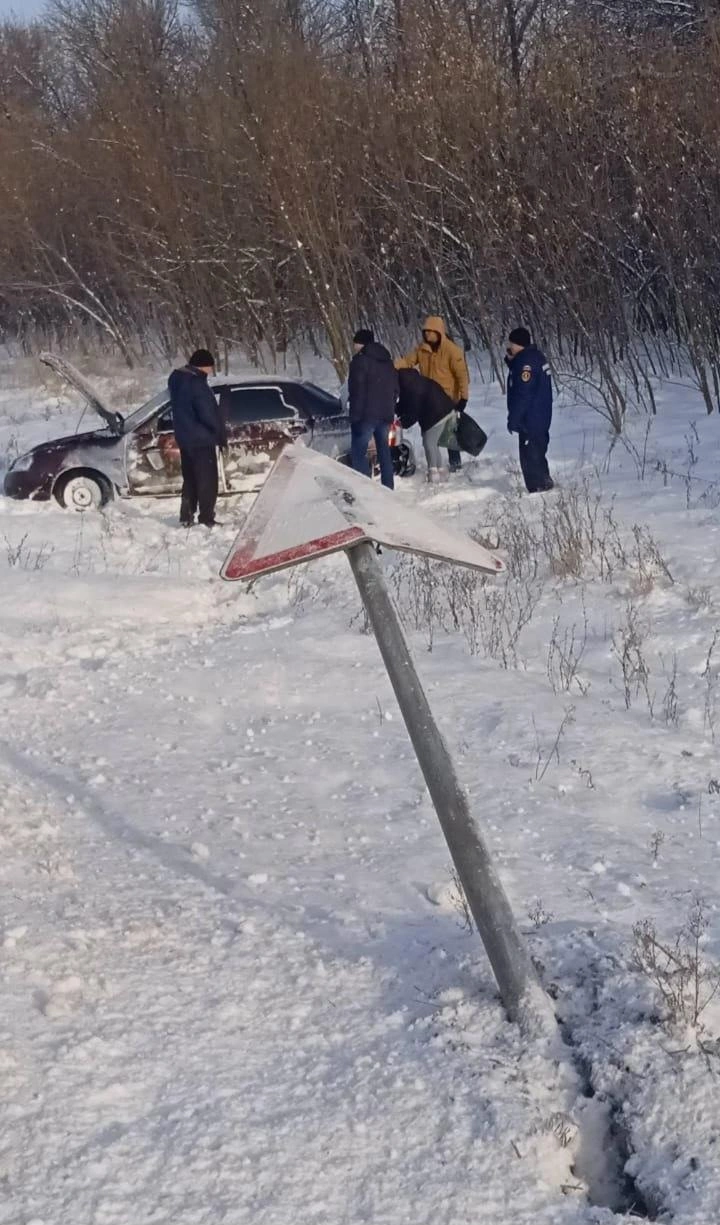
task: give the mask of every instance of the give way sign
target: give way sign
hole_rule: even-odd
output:
[[[274,466],[223,567],[222,576],[231,580],[254,578],[334,551],[345,550],[459,877],[492,966],[509,1017],[533,1029],[542,1015],[546,1030],[556,1038],[557,1030],[552,1006],[543,992],[480,826],[471,813],[468,800],[443,737],[433,717],[372,543],[452,562],[494,575],[503,570],[503,563],[475,541],[440,524],[423,512],[403,506],[403,498],[297,443],[287,447]]]
[[[228,580],[248,580],[316,557],[350,548],[366,540],[397,550],[416,553],[496,575],[505,569],[502,561],[465,534],[451,530],[422,511],[404,505],[402,498],[332,459],[312,451],[299,442],[288,446],[279,457],[243,526],[222,569],[222,577]]]

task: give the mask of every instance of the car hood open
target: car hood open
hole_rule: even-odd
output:
[[[124,420],[121,415],[110,408],[91,384],[73,365],[64,358],[49,352],[42,352],[40,356],[40,360],[80,393],[87,403],[101,418],[115,435],[121,436],[124,431]]]

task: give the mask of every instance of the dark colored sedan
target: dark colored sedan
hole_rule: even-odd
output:
[[[76,388],[105,424],[101,428],[40,444],[14,461],[5,477],[4,490],[6,497],[48,500],[54,496],[63,507],[81,510],[101,506],[115,496],[159,496],[180,494],[182,481],[179,450],[173,432],[172,414],[167,389],[126,417],[111,410],[81,374],[61,358],[45,353],[41,358]],[[228,428],[228,455],[218,457],[221,492],[230,494],[259,490],[273,462],[287,443],[302,437],[310,447],[337,459],[346,459],[350,449],[350,425],[338,399],[324,390],[306,382],[283,379],[235,379],[220,377],[210,380]]]

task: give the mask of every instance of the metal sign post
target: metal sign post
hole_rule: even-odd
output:
[[[347,555],[409,734],[467,900],[496,977],[502,1000],[510,1020],[535,1022],[537,1012],[551,1013],[551,1006],[542,989],[478,825],[470,813],[467,797],[457,776],[452,758],[434,719],[413,662],[405,635],[371,543],[362,543],[348,549]]]
[[[249,580],[336,551],[346,551],[392,685],[467,900],[489,958],[508,1016],[528,1029],[556,1035],[556,1019],[549,999],[542,989],[481,832],[473,817],[446,744],[435,722],[412,659],[408,644],[371,541],[393,548],[449,561],[494,575],[503,571],[503,562],[473,540],[440,524],[421,512],[403,506],[394,495],[332,461],[296,445],[288,447],[275,464],[222,569],[223,578]]]

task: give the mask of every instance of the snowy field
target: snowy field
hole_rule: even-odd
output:
[[[343,556],[260,581],[249,591],[216,578],[246,505],[224,505],[220,531],[178,530],[176,501],[115,502],[105,513],[76,516],[52,504],[0,502],[0,951],[0,1224],[17,1225],[598,1225],[649,1218],[681,1225],[716,1225],[720,1218],[720,996],[712,998],[720,955],[720,466],[719,425],[690,388],[660,386],[657,419],[635,418],[614,448],[601,416],[567,398],[557,409],[549,460],[560,488],[544,498],[522,496],[500,388],[477,380],[471,408],[490,435],[487,451],[448,486],[427,488],[419,471],[396,496],[500,548],[510,575],[489,585],[386,553],[382,556],[434,707],[564,1027],[565,1048],[549,1050],[505,1022],[478,936],[467,928],[440,833]],[[2,367],[0,466],[35,442],[74,429],[79,412],[27,362]],[[162,375],[121,375],[100,384],[121,410],[140,402]]]

